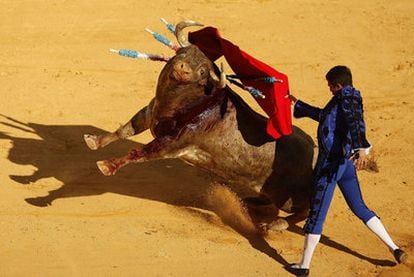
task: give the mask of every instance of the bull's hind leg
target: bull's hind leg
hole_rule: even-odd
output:
[[[150,104],[142,109],[138,112],[124,125],[119,128],[114,132],[109,134],[97,135],[85,134],[84,139],[88,147],[93,150],[104,147],[109,144],[119,139],[125,139],[131,136],[136,135],[144,131],[150,127],[151,116],[150,112],[152,108],[152,101]]]
[[[270,199],[262,195],[258,197],[251,197],[243,199],[243,202],[247,205],[249,213],[259,227],[260,226],[265,232],[272,231],[282,231],[288,228],[290,224],[295,224],[291,221],[297,216],[292,215],[287,217],[278,217],[279,213],[279,210]]]
[[[270,231],[281,231],[285,230],[290,226],[292,226],[299,222],[300,222],[306,219],[308,215],[308,209],[304,209],[295,213],[284,218],[279,218],[273,221],[267,225],[267,230]]]
[[[281,173],[275,172],[269,182],[262,188],[262,192],[270,199],[279,210],[289,214],[288,216],[275,219],[267,224],[267,229],[270,231],[282,231],[295,224],[306,219],[309,211],[309,190],[311,177],[307,177],[299,180],[293,180],[292,176],[286,176]]]

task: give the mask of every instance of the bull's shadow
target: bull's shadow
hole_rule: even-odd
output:
[[[96,161],[121,156],[141,144],[128,140],[119,141],[97,151],[91,151],[84,142],[83,137],[84,133],[99,134],[105,133],[107,131],[88,125],[46,125],[34,123],[25,123],[10,117],[1,115],[0,126],[37,135],[42,139],[27,138],[11,136],[6,132],[0,130],[0,139],[12,140],[13,146],[9,152],[8,159],[14,163],[22,165],[32,165],[37,169],[34,173],[26,176],[16,175],[8,175],[12,180],[23,185],[29,185],[43,178],[53,177],[63,183],[59,189],[49,191],[46,196],[25,199],[29,204],[41,207],[52,205],[54,201],[63,198],[98,195],[109,192],[157,201],[188,208],[191,214],[205,218],[207,222],[213,221],[210,213],[203,213],[191,208],[210,209],[203,199],[213,178],[209,174],[178,160],[160,160],[130,165],[122,169],[114,176],[109,177],[103,176],[96,166]],[[287,263],[262,237],[254,236],[248,236],[233,226],[229,226],[247,238],[252,246],[282,264]]]
[[[82,125],[45,125],[34,123],[25,123],[3,115],[4,120],[0,122],[4,126],[26,132],[35,134],[42,139],[14,137],[5,132],[0,132],[0,139],[10,139],[14,145],[9,152],[8,159],[14,163],[22,165],[33,165],[36,169],[34,173],[26,176],[16,175],[8,175],[13,181],[27,186],[43,178],[53,177],[63,183],[60,188],[50,191],[48,196],[25,199],[28,203],[38,206],[52,205],[55,200],[63,198],[93,195],[98,195],[109,192],[125,195],[154,200],[180,206],[195,206],[201,208],[203,204],[199,201],[209,184],[211,179],[208,174],[196,168],[189,166],[178,160],[162,160],[130,165],[124,168],[114,176],[108,177],[102,175],[96,165],[96,161],[122,155],[141,144],[128,140],[119,141],[97,151],[89,150],[83,140],[83,133],[94,133],[99,134],[107,132],[94,126]]]

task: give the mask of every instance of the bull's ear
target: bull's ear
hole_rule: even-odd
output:
[[[219,89],[223,89],[226,85],[227,81],[226,80],[226,76],[223,69],[223,62],[221,65],[220,76],[220,78],[218,77],[217,76],[213,70],[210,70],[210,76],[215,82],[215,86],[219,88]]]

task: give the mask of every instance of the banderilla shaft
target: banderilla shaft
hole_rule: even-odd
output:
[[[174,43],[164,36],[147,28],[144,29],[151,34],[156,40],[162,43],[170,48],[175,51],[177,51],[180,47]]]
[[[118,50],[114,49],[110,49],[110,52],[117,53],[122,56],[131,58],[140,59],[147,59],[155,61],[162,61],[167,62],[170,58],[163,55],[153,54],[140,53],[140,52],[134,50],[122,49]]]

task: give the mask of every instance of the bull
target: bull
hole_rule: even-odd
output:
[[[267,223],[255,222],[260,230],[281,230],[306,218],[308,212],[314,148],[313,140],[298,127],[293,126],[293,133],[276,141],[266,133],[267,118],[254,111],[247,103],[226,84],[224,74],[217,67],[197,46],[190,44],[187,37],[183,35],[183,29],[199,23],[184,21],[176,25],[176,37],[181,47],[177,50],[176,55],[167,62],[159,76],[155,96],[148,105],[140,110],[124,125],[112,133],[99,135],[84,134],[84,138],[89,148],[94,150],[104,147],[114,141],[137,135],[149,128],[154,138],[150,143],[130,151],[126,156],[96,162],[98,167],[105,176],[114,175],[119,169],[130,163],[139,163],[157,159],[178,158],[193,166],[207,170],[220,182],[235,188],[242,187],[255,194],[245,198],[248,207],[266,206],[271,205],[289,214],[287,217],[277,219]]]

